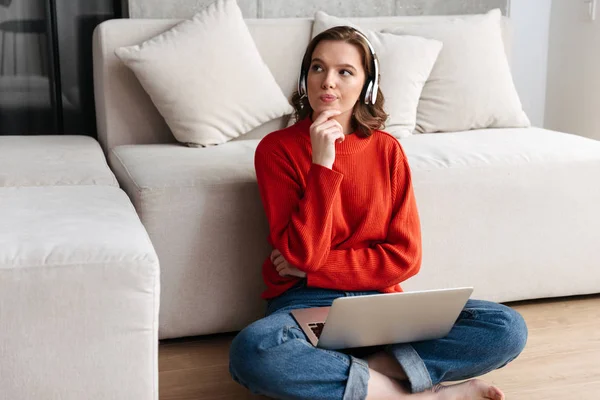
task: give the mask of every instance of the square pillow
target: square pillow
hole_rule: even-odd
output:
[[[365,34],[373,46],[380,63],[380,87],[385,99],[384,108],[389,115],[384,129],[395,137],[402,138],[411,135],[416,126],[417,108],[422,89],[426,82],[442,47],[442,42],[415,36],[386,34],[364,29],[346,20],[328,15],[320,10],[315,16],[312,35],[313,37],[325,30],[335,26],[344,25],[352,26]]]
[[[238,137],[271,120],[289,114],[293,110],[258,51],[235,0],[218,0],[194,16],[169,30],[139,45],[119,48],[114,52],[134,73],[179,142],[197,146],[217,145]]]
[[[416,35],[442,41],[444,45],[434,66],[430,76],[422,91],[417,113],[417,132],[443,132],[487,128],[524,127],[530,126],[530,122],[524,111],[512,79],[502,37],[501,10],[495,9],[486,14],[437,22],[434,24],[408,23],[393,29],[387,29],[383,31],[401,35]]]

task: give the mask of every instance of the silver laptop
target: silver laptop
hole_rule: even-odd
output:
[[[448,334],[473,291],[472,287],[368,295],[351,297],[342,297],[335,299],[330,307],[321,307],[291,310],[291,313],[312,344],[317,347],[328,349],[340,349],[398,343],[404,343],[441,338]]]

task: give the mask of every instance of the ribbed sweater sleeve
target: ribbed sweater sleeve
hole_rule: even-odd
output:
[[[261,198],[269,225],[269,240],[272,246],[277,249],[289,263],[306,272],[314,270],[327,259],[331,246],[332,218],[335,199],[344,175],[340,173],[316,164],[312,164],[306,176],[305,189],[301,187],[299,175],[285,155],[268,141],[263,141],[258,146],[255,155],[255,169]]]
[[[307,273],[308,286],[346,290],[367,290],[396,291],[392,287],[414,275],[419,271],[421,260],[421,235],[419,218],[411,180],[410,170],[403,151],[398,145],[392,155],[393,163],[391,175],[392,179],[392,187],[393,209],[386,240],[382,243],[377,243],[367,248],[339,250],[331,250],[327,258],[317,271]]]

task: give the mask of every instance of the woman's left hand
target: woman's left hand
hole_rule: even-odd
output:
[[[300,270],[293,266],[286,260],[284,258],[278,250],[274,249],[271,254],[270,258],[280,276],[293,276],[297,277],[302,278],[306,277],[306,273]]]

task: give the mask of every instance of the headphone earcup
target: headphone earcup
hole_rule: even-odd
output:
[[[307,94],[306,83],[306,74],[303,72],[301,72],[298,83],[298,92],[301,97],[305,96]]]
[[[373,90],[373,81],[371,80],[369,80],[366,91],[365,92],[364,103],[368,104],[370,103],[375,103],[373,102],[372,102]]]

